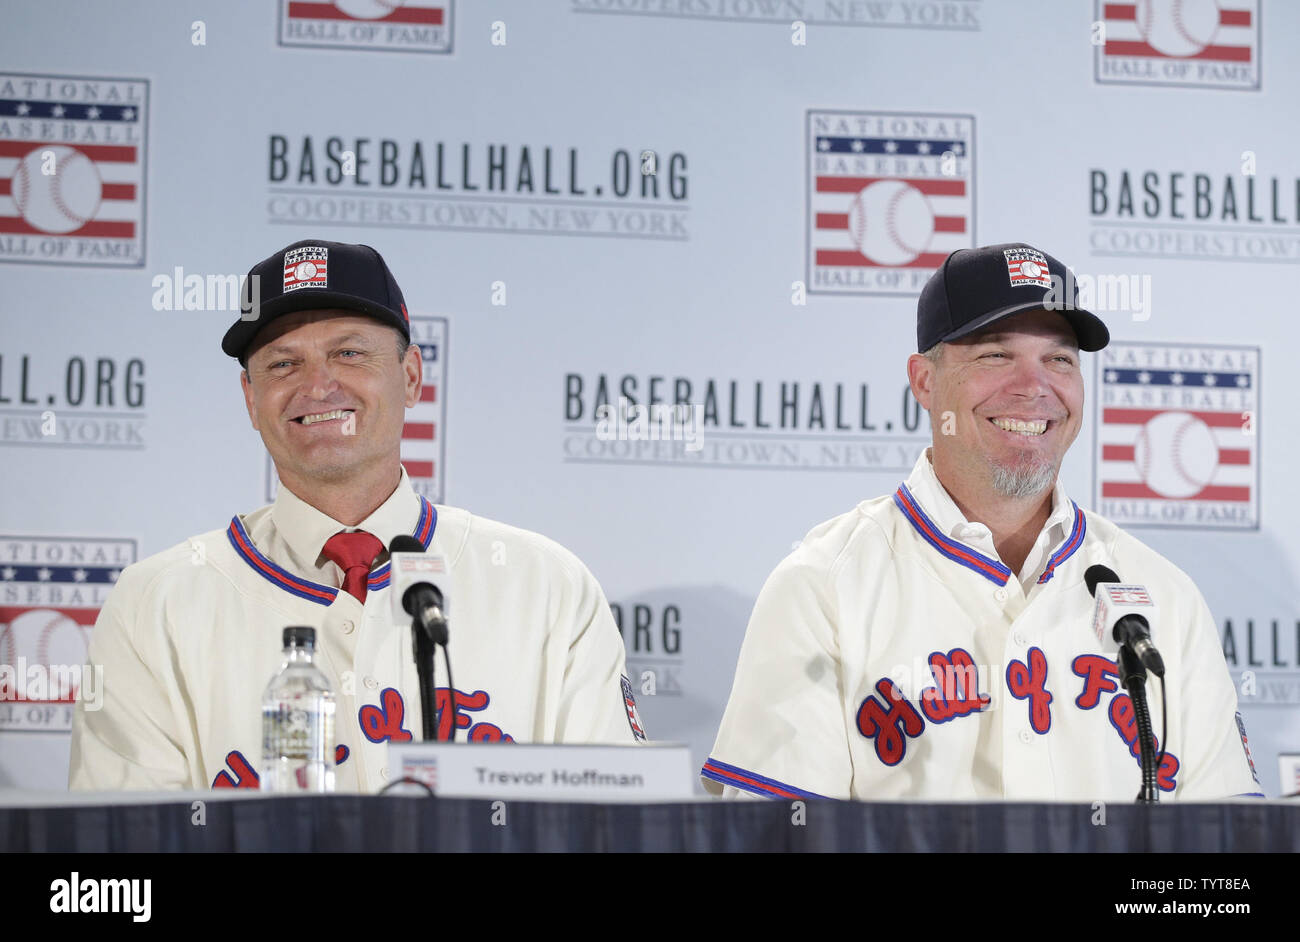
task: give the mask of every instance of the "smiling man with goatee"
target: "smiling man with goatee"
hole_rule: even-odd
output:
[[[928,281],[917,303],[917,351],[906,362],[912,393],[930,415],[934,440],[898,489],[814,528],[769,577],[755,604],[715,748],[701,772],[706,789],[726,797],[1133,801],[1142,783],[1134,705],[1118,683],[1117,644],[1093,628],[1094,603],[1084,572],[1100,564],[1147,588],[1158,607],[1150,633],[1165,658],[1168,711],[1151,695],[1152,723],[1158,734],[1168,724],[1156,781],[1162,797],[1198,800],[1261,794],[1213,618],[1190,577],[1126,532],[1071,500],[1060,477],[1061,461],[1080,432],[1084,403],[1081,353],[1101,350],[1110,340],[1105,324],[1058,289],[1075,281],[1062,263],[1028,244],[1012,243],[954,252]]]
[[[221,349],[241,364],[240,382],[247,415],[274,461],[280,484],[275,502],[125,569],[100,613],[89,646],[89,660],[104,670],[102,710],[75,709],[69,784],[82,789],[259,787],[262,750],[261,695],[281,661],[283,628],[314,627],[316,659],[337,699],[335,777],[339,791],[378,791],[396,776],[387,764],[387,744],[421,737],[422,708],[408,622],[391,617],[389,544],[401,534],[446,560],[444,591],[451,623],[449,655],[456,687],[438,686],[433,707],[437,739],[464,742],[635,743],[644,739],[624,669],[624,648],[607,601],[594,577],[573,554],[542,536],[427,501],[413,489],[399,454],[406,410],[420,401],[423,371],[402,292],[383,258],[372,247],[306,239],[255,264],[247,282],[261,288],[255,304],[225,334]]]

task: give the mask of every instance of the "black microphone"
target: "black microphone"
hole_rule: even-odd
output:
[[[1084,574],[1088,590],[1096,599],[1094,629],[1100,641],[1107,627],[1112,625],[1111,634],[1116,643],[1129,646],[1145,667],[1157,676],[1163,678],[1165,671],[1162,657],[1151,641],[1149,622],[1142,612],[1154,614],[1156,608],[1145,587],[1138,585],[1122,584],[1117,574],[1106,566],[1098,564],[1089,567]]]
[[[429,579],[436,573],[445,574],[446,569],[441,556],[432,556],[419,560],[400,558],[413,554],[425,555],[425,547],[415,537],[400,533],[389,543],[390,567],[394,604],[394,618],[400,620],[401,611],[414,618],[421,630],[436,643],[446,645],[449,636],[443,592]]]
[[[441,554],[427,554],[421,542],[410,535],[399,534],[390,542],[390,588],[393,598],[393,616],[396,623],[401,623],[403,611],[412,618],[413,655],[419,680],[424,741],[439,740],[434,663],[437,646],[442,646],[448,678],[447,692],[450,715],[448,741],[454,742],[458,723],[458,712],[448,650],[449,631],[443,592],[436,583],[448,576],[446,559]]]

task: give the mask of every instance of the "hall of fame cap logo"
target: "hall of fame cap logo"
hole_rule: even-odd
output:
[[[973,117],[966,115],[870,112],[809,111],[807,134],[807,268],[809,293],[864,295],[915,295],[952,250],[973,247]]]
[[[102,606],[123,568],[136,561],[135,540],[0,535],[0,731],[69,731],[74,703],[81,693],[79,682],[86,660],[90,633]]]
[[[1137,0],[1131,3],[1113,3],[1097,0],[1097,21],[1104,24],[1106,43],[1096,46],[1095,81],[1108,84],[1139,84],[1230,89],[1259,89],[1260,0]]]
[[[1221,529],[1258,529],[1259,523],[1260,350],[1256,347],[1112,342],[1098,357],[1098,419],[1095,505],[1103,515],[1122,525]]]
[[[407,409],[400,444],[400,457],[413,489],[432,503],[442,503],[444,498],[446,444],[445,440],[448,320],[440,317],[425,317],[409,316],[412,343],[418,345],[421,355],[423,375],[420,399],[416,405]],[[278,480],[273,462],[268,454],[265,459],[266,500],[274,501],[278,488]]]
[[[1011,286],[1036,285],[1046,288],[1052,287],[1048,265],[1045,257],[1040,253],[1031,249],[1004,249],[1008,267],[1008,274]]]
[[[449,53],[452,49],[453,0],[304,0],[280,0],[279,43],[288,46],[438,53]]]
[[[283,292],[309,287],[328,288],[328,247],[320,246],[303,246],[288,251],[284,254],[283,265],[284,280]]]
[[[69,76],[0,73],[0,261],[78,265],[133,267],[144,265],[145,163],[147,142],[148,82],[143,80],[86,78]]]

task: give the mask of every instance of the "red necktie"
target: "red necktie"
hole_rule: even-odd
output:
[[[372,534],[364,531],[338,533],[328,538],[321,552],[344,571],[343,589],[364,604],[367,591],[367,579],[374,560],[383,550],[383,543]]]

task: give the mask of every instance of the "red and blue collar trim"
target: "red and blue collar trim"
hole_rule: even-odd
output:
[[[1039,585],[1048,582],[1054,574],[1056,568],[1073,555],[1082,545],[1086,532],[1086,521],[1085,516],[1076,503],[1071,501],[1074,514],[1074,519],[1072,528],[1064,543],[1052,554],[1044,571],[1037,581]]]
[[[294,576],[273,562],[259,551],[248,536],[239,518],[235,516],[228,527],[227,536],[235,550],[259,575],[288,592],[305,600],[327,606],[333,603],[340,590]],[[427,550],[436,527],[437,517],[436,508],[422,496],[419,496],[421,511],[413,534]],[[373,591],[387,587],[390,583],[390,563],[386,562],[367,576],[367,591]]]
[[[988,557],[944,535],[922,510],[910,491],[905,484],[901,484],[893,496],[894,502],[915,530],[942,555],[975,572],[999,586],[1005,586],[1012,575],[1010,569],[997,560]]]
[[[801,799],[826,799],[824,796],[792,786],[745,769],[725,763],[710,757],[701,770],[702,776],[725,785],[729,785],[759,796],[774,798]]]

